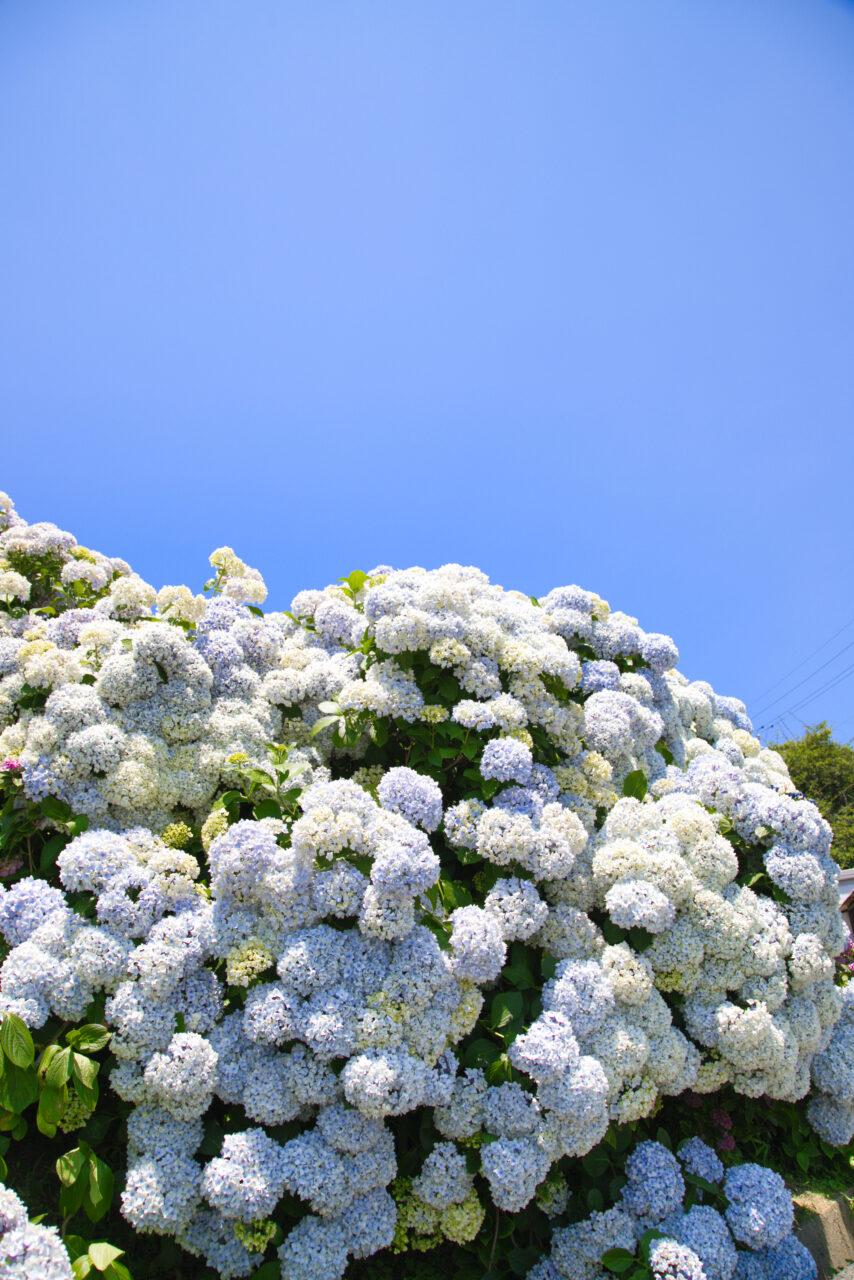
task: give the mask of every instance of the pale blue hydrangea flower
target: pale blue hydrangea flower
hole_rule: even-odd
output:
[[[413,1181],[412,1190],[417,1197],[436,1209],[441,1210],[466,1199],[472,1187],[472,1176],[468,1173],[465,1157],[452,1142],[437,1143],[425,1159],[419,1174]]]
[[[156,1153],[143,1155],[129,1166],[124,1190],[121,1197],[122,1214],[138,1232],[162,1234],[174,1234],[186,1227],[199,1203],[202,1171],[199,1165],[185,1153],[160,1148]]]
[[[753,1249],[776,1246],[791,1231],[793,1222],[793,1207],[791,1195],[779,1174],[755,1163],[745,1163],[728,1169],[725,1177],[724,1191],[729,1203],[726,1212],[726,1220],[733,1235],[737,1240]]]
[[[442,819],[443,802],[441,790],[434,780],[407,767],[396,767],[389,770],[379,782],[378,795],[383,808],[401,815],[409,821],[429,832],[435,831]]]
[[[762,1269],[759,1275],[759,1280],[817,1280],[817,1267],[816,1260],[804,1244],[793,1235],[787,1235],[775,1246],[760,1250],[753,1256]]]
[[[638,1144],[626,1162],[625,1170],[628,1181],[623,1193],[623,1199],[626,1207],[640,1218],[658,1221],[680,1206],[685,1192],[685,1184],[677,1160],[669,1150],[659,1142],[647,1141]]]
[[[594,660],[582,663],[581,685],[582,691],[586,694],[590,694],[604,690],[618,690],[620,685],[620,671],[616,663],[609,660]]]
[[[528,1031],[516,1037],[509,1049],[510,1060],[514,1067],[524,1072],[540,1084],[546,1084],[558,1079],[576,1068],[579,1061],[579,1047],[570,1021],[566,1015],[556,1010],[544,1012],[530,1027]]]
[[[683,1216],[675,1215],[667,1223],[667,1231],[682,1244],[692,1249],[701,1260],[708,1280],[731,1280],[737,1264],[736,1250],[725,1221],[717,1210],[707,1205],[694,1205]]]
[[[495,980],[502,969],[506,955],[506,947],[500,925],[493,915],[478,906],[471,905],[457,909],[451,913],[450,920],[452,927],[451,939],[452,967],[458,977],[480,984]]]
[[[505,782],[511,781],[525,783],[530,777],[533,762],[530,748],[523,742],[509,738],[500,738],[489,741],[484,749],[479,768],[482,776],[487,779],[494,779]]]
[[[493,1202],[498,1208],[511,1212],[517,1212],[530,1202],[540,1182],[546,1177],[550,1164],[549,1158],[532,1138],[499,1138],[481,1148],[481,1165],[482,1171],[489,1184]]]
[[[662,890],[650,882],[642,879],[619,880],[605,894],[605,905],[612,922],[624,929],[640,928],[652,933],[661,933],[668,929],[675,919],[676,909],[673,903]]]
[[[347,1268],[348,1255],[347,1239],[339,1219],[326,1220],[309,1215],[296,1224],[278,1250],[282,1280],[341,1280]]]
[[[602,967],[595,961],[578,961],[569,959],[561,962],[557,967],[554,978],[545,984],[543,990],[543,1005],[546,1010],[557,1010],[567,1017],[576,1036],[583,1038],[598,1029],[614,1011],[615,1005],[613,989]]]
[[[683,1142],[679,1147],[676,1153],[686,1172],[713,1184],[720,1183],[724,1176],[724,1166],[714,1150],[698,1137],[694,1137]]]
[[[657,1280],[708,1280],[707,1274],[700,1259],[692,1249],[669,1238],[653,1240],[650,1250],[649,1259],[652,1276]]]
[[[0,1272],[5,1280],[72,1280],[71,1266],[68,1254],[57,1229],[26,1222],[6,1232],[0,1239]]]
[[[12,947],[28,940],[33,933],[53,915],[59,912],[66,914],[68,910],[63,893],[40,879],[25,876],[0,897],[0,932]]]
[[[202,1192],[208,1202],[224,1216],[249,1223],[270,1216],[284,1191],[286,1172],[285,1150],[259,1127],[228,1135],[224,1139],[220,1156],[208,1161],[202,1180]]]
[[[377,1188],[362,1196],[357,1196],[337,1219],[348,1253],[355,1258],[366,1258],[390,1245],[394,1237],[397,1218],[397,1206],[389,1193],[381,1188]]]

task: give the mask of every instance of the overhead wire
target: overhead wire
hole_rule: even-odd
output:
[[[804,659],[780,677],[752,700],[751,704],[762,704],[766,696],[797,671],[809,662],[843,632],[854,623],[854,617],[852,617]]]
[[[778,723],[786,716],[795,713],[818,697],[834,688],[854,673],[854,662],[841,672],[837,673],[816,690],[807,694],[786,711],[781,713],[777,716],[759,727],[760,730],[769,728]]]
[[[854,641],[851,641],[830,658],[823,663],[813,671],[799,681],[784,693],[757,708],[755,714],[764,715],[780,702],[787,698],[798,689],[808,682],[838,659],[843,654],[854,647]]]

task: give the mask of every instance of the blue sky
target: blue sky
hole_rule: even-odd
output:
[[[759,725],[786,711],[785,728],[827,717],[844,740],[854,735],[854,593],[852,589],[852,406],[854,402],[854,4],[830,0],[469,0],[468,4],[265,0],[5,0],[0,8],[1,484],[28,520],[52,519],[98,550],[124,556],[151,582],[202,584],[208,552],[225,542],[264,573],[274,607],[357,566],[476,563],[502,584],[536,594],[575,581],[678,641],[685,673],[745,698]]]

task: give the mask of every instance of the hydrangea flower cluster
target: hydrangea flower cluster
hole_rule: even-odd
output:
[[[552,1201],[561,1161],[590,1152],[610,1127],[648,1117],[664,1097],[731,1086],[747,1095],[799,1101],[815,1087],[808,1111],[820,1135],[840,1144],[854,1135],[854,1004],[833,983],[833,958],[845,945],[827,823],[792,787],[782,759],[755,738],[744,705],[678,673],[676,645],[579,587],[560,587],[538,601],[494,585],[475,568],[376,570],[296,597],[289,612],[260,614],[264,582],[226,547],[212,554],[211,599],[182,587],[155,588],[51,526],[25,525],[0,494],[0,757],[14,760],[22,804],[59,801],[90,822],[58,857],[59,888],[28,876],[0,892],[0,931],[11,949],[0,970],[0,1004],[37,1028],[52,1014],[74,1022],[100,992],[113,1038],[112,1088],[132,1105],[123,1213],[137,1229],[171,1236],[225,1277],[250,1275],[274,1230],[271,1219],[286,1195],[305,1209],[278,1249],[283,1277],[331,1280],[378,1250],[474,1240],[487,1214]],[[681,1164],[655,1143],[634,1152],[624,1202],[585,1227],[560,1228],[547,1270],[591,1280],[603,1247],[633,1247],[639,1230],[683,1212]],[[749,1215],[773,1191],[746,1165],[726,1223],[689,1208],[658,1250],[659,1274],[728,1279],[733,1237],[757,1259],[783,1247],[785,1207]],[[283,744],[302,771],[288,806],[226,805],[250,777],[271,777],[270,744]],[[418,1168],[398,1168],[395,1126],[422,1110],[432,1135]],[[202,1155],[204,1117],[217,1106],[241,1108],[247,1124]],[[722,1173],[708,1149],[691,1144],[681,1155],[686,1172],[716,1182]],[[24,610],[58,581],[73,594],[54,617]]]
[[[68,1254],[56,1228],[29,1223],[27,1208],[15,1192],[0,1183],[0,1273],[7,1280],[31,1280],[37,1276],[45,1280],[72,1280],[72,1270]]]
[[[554,1231],[550,1253],[528,1274],[528,1280],[603,1280],[610,1272],[600,1265],[603,1255],[615,1248],[634,1254],[646,1239],[650,1269],[656,1280],[816,1280],[817,1268],[811,1253],[792,1234],[794,1204],[780,1176],[757,1164],[736,1165],[725,1172],[715,1153],[697,1137],[683,1144],[675,1155],[658,1142],[641,1142],[626,1162],[627,1182],[619,1205]],[[686,1206],[686,1175],[697,1177],[719,1189],[718,1197],[699,1191],[700,1202]],[[715,1198],[725,1207],[722,1211],[706,1201]]]

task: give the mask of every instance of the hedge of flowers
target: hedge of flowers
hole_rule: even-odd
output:
[[[724,1165],[699,1137],[676,1145],[655,1125],[672,1107],[724,1091],[805,1111],[823,1149],[854,1137],[854,988],[839,985],[834,962],[846,943],[827,823],[792,786],[781,757],[758,742],[742,704],[678,673],[676,645],[574,585],[536,599],[492,585],[476,568],[356,572],[332,586],[298,593],[288,612],[263,612],[264,581],[227,547],[214,552],[205,592],[147,585],[124,562],[88,550],[50,523],[27,525],[0,494],[0,851],[0,934],[0,1126],[4,1159],[33,1141],[56,1146],[61,1228],[31,1223],[16,1192],[0,1192],[0,1275],[128,1278],[136,1252],[71,1233],[71,1220],[101,1221],[116,1197],[133,1242],[152,1235],[174,1243],[177,1273],[329,1280],[357,1274],[361,1259],[452,1249],[464,1273],[592,1280],[610,1273],[689,1280],[802,1280],[816,1268],[792,1234],[792,1201],[779,1175],[756,1163]],[[589,1213],[587,1161],[610,1149],[621,1154],[605,1200]],[[96,1148],[107,1133],[120,1154],[111,1167]]]

